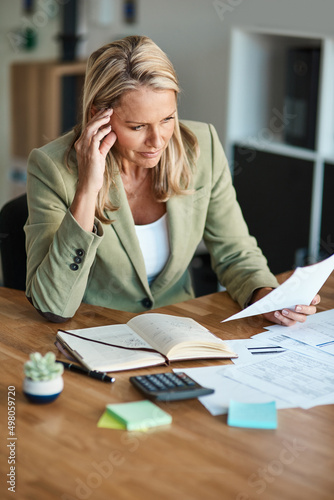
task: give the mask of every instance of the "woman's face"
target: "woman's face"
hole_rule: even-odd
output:
[[[174,90],[153,90],[152,88],[143,86],[139,89],[127,92],[123,95],[118,106],[115,108],[110,121],[112,127],[117,136],[117,141],[113,147],[121,154],[123,168],[143,167],[148,168],[155,167],[158,163],[163,152],[166,148],[174,130],[176,110],[176,96]]]

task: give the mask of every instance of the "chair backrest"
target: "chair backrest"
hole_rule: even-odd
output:
[[[25,234],[23,228],[28,216],[27,200],[26,193],[10,201],[4,205],[0,212],[0,243],[1,257],[3,276],[3,285],[7,287],[21,290],[25,290],[26,272],[26,261]]]

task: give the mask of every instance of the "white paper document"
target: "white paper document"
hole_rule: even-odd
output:
[[[273,331],[265,332],[258,334],[253,337],[257,342],[264,343],[275,343],[276,345],[280,345],[282,349],[289,350],[301,353],[314,358],[320,361],[322,360],[327,363],[332,363],[334,366],[334,356],[330,353],[328,353],[318,348],[309,345],[303,342],[294,339],[285,335],[287,329],[285,326],[285,331],[281,333],[277,331]]]
[[[252,339],[242,339],[224,340],[225,344],[234,352],[238,354],[238,357],[230,360],[234,363],[238,365],[251,362],[258,361],[263,361],[263,359],[266,359],[272,355],[275,355],[285,351],[284,347],[266,338],[263,341],[251,338]],[[268,336],[270,335],[267,332],[264,333]]]
[[[290,408],[296,406],[292,403],[265,393],[255,388],[227,377],[225,376],[228,370],[232,368],[232,365],[215,366],[185,369],[174,369],[175,372],[180,371],[184,372],[203,386],[212,388],[216,391],[211,395],[198,398],[201,403],[211,414],[215,416],[227,413],[231,399],[245,403],[263,403],[275,401],[277,409],[281,409]]]
[[[334,353],[330,351],[334,345],[334,309],[308,316],[305,323],[299,323],[291,327],[284,327],[280,325],[273,325],[266,327],[267,331],[254,335],[249,339],[242,339],[224,340],[227,345],[238,354],[238,358],[232,360],[235,365],[226,365],[174,370],[184,371],[202,385],[215,389],[214,394],[200,398],[200,401],[212,415],[220,415],[228,412],[230,401],[233,400],[244,403],[263,403],[275,401],[278,409],[301,407],[307,409],[317,405],[334,404]]]
[[[273,398],[281,398],[295,405],[306,409],[321,404],[334,404],[334,364],[313,358],[297,352],[287,351],[274,357],[273,356],[260,363],[254,363],[241,366],[233,366],[226,372],[226,376],[240,383],[251,386],[257,389],[273,396]]]
[[[296,269],[294,273],[283,283],[263,298],[236,314],[229,317],[222,321],[223,322],[252,316],[278,310],[287,309],[293,309],[297,304],[305,305],[309,305],[329,276],[334,269],[334,254],[332,256],[318,263],[308,266]]]
[[[251,339],[234,339],[225,341],[231,349],[238,354],[238,358],[232,360],[235,366],[230,365],[196,368],[174,371],[184,371],[202,385],[215,389],[214,394],[200,398],[200,401],[212,415],[219,415],[228,412],[230,400],[234,400],[245,403],[262,403],[275,401],[278,409],[288,408],[300,406],[305,409],[324,404],[334,404],[334,354],[326,351],[323,345],[332,346],[334,341],[334,309],[309,316],[305,323],[296,325],[290,328],[277,325],[266,327],[267,331],[253,336]]]
[[[313,347],[329,354],[334,355],[334,309],[322,312],[307,317],[305,323],[298,323],[288,328],[277,325],[273,325],[265,328],[276,335],[280,334]],[[255,335],[255,338],[269,338],[260,333],[261,337]]]

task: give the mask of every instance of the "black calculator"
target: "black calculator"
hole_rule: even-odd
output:
[[[171,373],[168,372],[141,376],[134,376],[130,377],[130,382],[147,397],[159,401],[170,401],[196,398],[214,393],[213,389],[203,387],[183,372]]]

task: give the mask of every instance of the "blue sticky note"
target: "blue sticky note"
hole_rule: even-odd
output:
[[[267,429],[277,429],[277,414],[275,401],[264,403],[243,403],[231,400],[229,407],[227,424],[231,426],[250,428]]]

